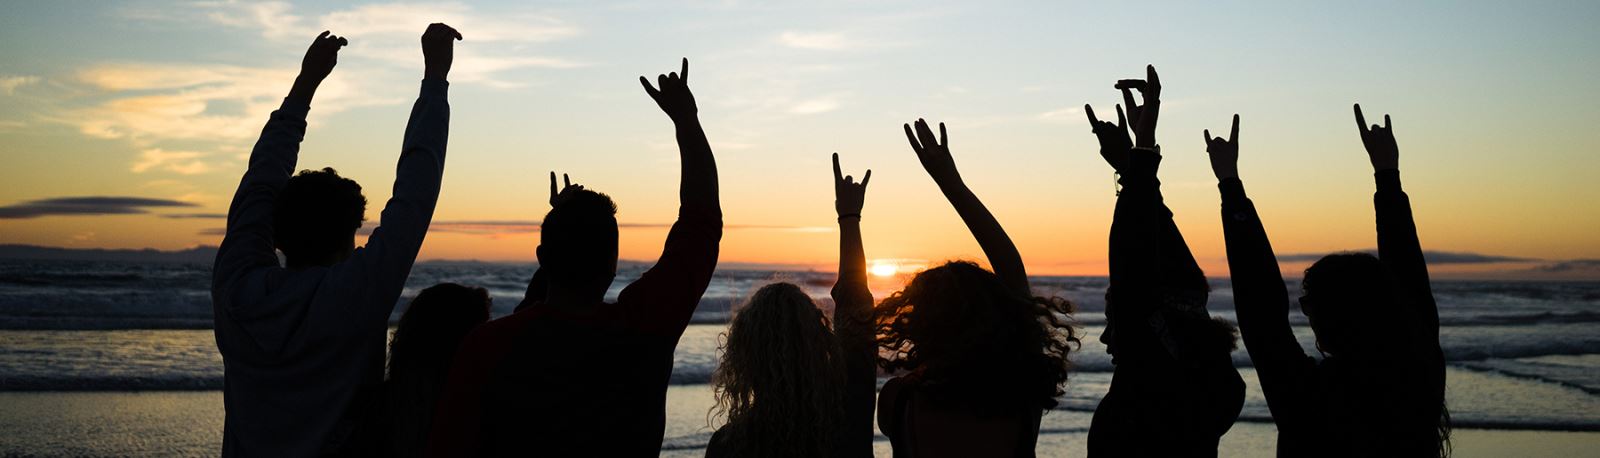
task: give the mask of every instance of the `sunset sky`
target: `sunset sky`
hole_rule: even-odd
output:
[[[721,260],[831,268],[837,257],[829,153],[838,151],[849,174],[874,169],[863,219],[868,258],[909,266],[951,258],[981,259],[981,252],[908,148],[899,124],[921,117],[947,123],[952,151],[965,179],[1007,228],[1034,274],[1103,274],[1114,187],[1080,107],[1085,103],[1111,114],[1117,79],[1142,77],[1145,63],[1156,64],[1165,86],[1160,131],[1166,199],[1202,265],[1213,275],[1226,272],[1217,193],[1201,140],[1202,128],[1225,132],[1230,114],[1242,115],[1240,172],[1288,269],[1320,253],[1374,247],[1371,171],[1356,132],[1350,104],[1361,102],[1370,120],[1391,113],[1422,240],[1439,272],[1600,277],[1600,27],[1600,2],[1363,2],[1242,4],[1067,2],[805,2],[805,6],[743,2],[597,2],[369,3],[332,7],[316,2],[5,2],[0,30],[0,243],[77,247],[177,249],[219,243],[225,210],[257,133],[291,84],[306,46],[323,29],[350,39],[313,104],[299,168],[331,166],[364,185],[374,223],[387,198],[406,117],[423,69],[418,37],[428,22],[445,22],[462,31],[451,79],[452,128],[443,191],[422,259],[531,260],[548,192],[546,174],[553,169],[618,200],[624,259],[653,260],[675,214],[678,165],[671,123],[642,91],[636,77],[676,70],[679,57],[688,57],[703,123],[717,155],[726,221]]]

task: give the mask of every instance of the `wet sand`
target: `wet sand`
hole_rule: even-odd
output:
[[[0,392],[0,427],[5,439],[0,445],[0,455],[87,456],[214,456],[218,453],[223,419],[220,391],[148,391],[144,392]],[[1455,434],[1455,456],[1464,458],[1507,456],[1534,457],[1594,456],[1600,448],[1600,433],[1551,431],[1470,429],[1458,428]],[[668,421],[662,456],[702,456],[704,444],[711,434],[705,416],[712,403],[709,385],[687,385],[669,387]],[[1038,450],[1040,456],[1083,456],[1090,413],[1057,410],[1046,416]],[[1239,422],[1222,441],[1221,457],[1272,457],[1276,429],[1268,422]],[[875,446],[876,456],[889,456],[889,443],[880,437]]]

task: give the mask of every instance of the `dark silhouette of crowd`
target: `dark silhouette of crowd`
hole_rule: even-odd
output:
[[[540,224],[537,269],[515,313],[490,320],[490,295],[482,288],[446,283],[424,289],[408,303],[391,338],[388,322],[424,240],[438,200],[449,130],[448,76],[459,31],[436,22],[420,36],[425,72],[402,139],[392,194],[364,247],[354,245],[367,205],[361,186],[330,168],[294,173],[312,99],[348,40],[323,31],[310,46],[289,94],[264,127],[230,207],[212,281],[216,341],[225,363],[223,456],[654,456],[661,450],[673,353],[716,269],[723,225],[716,161],[689,85],[689,63],[640,85],[673,124],[681,165],[678,214],[657,262],[608,302],[607,293],[618,273],[619,226],[611,197],[551,172],[550,209]],[[1119,178],[1109,242],[1104,342],[1114,366],[1109,391],[1096,407],[1088,433],[1088,456],[1213,456],[1243,407],[1245,385],[1230,356],[1242,338],[1277,427],[1278,456],[1447,456],[1450,430],[1437,310],[1407,196],[1400,186],[1397,144],[1388,117],[1369,126],[1358,104],[1353,113],[1374,172],[1378,254],[1332,253],[1307,268],[1298,301],[1315,334],[1318,357],[1309,356],[1291,332],[1290,293],[1261,221],[1238,174],[1240,119],[1235,115],[1227,138],[1203,135],[1217,183],[1238,325],[1208,313],[1210,287],[1162,198],[1158,130],[1163,82],[1152,65],[1142,79],[1119,80],[1115,123],[1083,107],[1101,156]],[[881,299],[870,290],[861,222],[872,171],[848,176],[832,155],[840,259],[830,309],[793,283],[775,282],[759,288],[731,316],[713,380],[717,426],[704,452],[715,457],[871,456],[877,427],[898,457],[1034,456],[1042,419],[1064,393],[1083,334],[1067,299],[1035,293],[1019,250],[957,168],[945,127],[919,119],[902,127],[912,151],[984,252],[989,267],[958,260],[927,268]]]

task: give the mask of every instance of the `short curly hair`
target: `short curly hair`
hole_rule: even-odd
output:
[[[547,271],[552,280],[564,283],[583,282],[601,278],[609,285],[619,241],[615,202],[606,194],[586,189],[575,189],[562,192],[541,223],[540,256],[541,270]]]
[[[363,222],[367,201],[359,184],[352,180],[340,176],[335,169],[330,167],[319,170],[303,170],[289,179],[276,198],[273,213],[273,244],[289,259],[319,259],[346,248]]]
[[[917,274],[905,287],[879,303],[874,310],[880,355],[879,365],[888,371],[905,370],[920,371],[921,389],[940,401],[987,412],[1051,409],[1056,405],[1071,367],[1067,355],[1080,345],[1080,334],[1071,318],[1074,306],[1060,297],[1028,297],[1007,287],[995,274],[969,261],[953,261]]]

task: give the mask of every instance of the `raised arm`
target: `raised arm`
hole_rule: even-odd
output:
[[[668,234],[663,253],[656,264],[622,292],[619,303],[650,303],[647,313],[656,314],[650,325],[675,338],[683,332],[710,280],[717,262],[722,225],[717,172],[714,155],[698,118],[696,101],[687,84],[689,69],[687,59],[682,59],[681,72],[659,75],[655,87],[641,75],[640,81],[645,90],[674,123],[681,161],[679,216]]]
[[[1425,332],[1429,333],[1432,342],[1437,342],[1439,323],[1437,305],[1431,290],[1429,275],[1418,237],[1408,196],[1402,189],[1398,169],[1398,148],[1390,126],[1390,117],[1385,114],[1383,126],[1373,124],[1368,126],[1358,103],[1354,109],[1362,141],[1374,169],[1377,188],[1374,198],[1377,224],[1379,257],[1394,276],[1395,285],[1404,296],[1406,305],[1415,308]]]
[[[954,163],[948,147],[945,126],[940,122],[939,134],[936,138],[926,121],[919,119],[915,122],[915,132],[911,124],[904,125],[905,134],[923,167],[934,180],[946,198],[953,206],[986,255],[996,275],[1009,287],[1023,295],[1032,297],[1024,265],[1020,255],[1014,244],[993,215],[964,183]]]
[[[1146,322],[1145,316],[1157,298],[1155,294],[1160,252],[1158,214],[1160,206],[1155,173],[1160,157],[1153,149],[1134,150],[1128,134],[1126,115],[1118,105],[1118,122],[1114,124],[1097,118],[1089,105],[1085,105],[1086,115],[1101,147],[1100,155],[1118,172],[1122,190],[1118,193],[1109,238],[1109,284],[1106,313],[1109,323],[1117,325],[1115,344],[1108,342],[1120,354],[1135,348],[1153,349],[1156,341],[1148,326],[1138,325]]]
[[[1299,392],[1310,388],[1309,371],[1312,361],[1304,352],[1293,334],[1289,318],[1289,296],[1278,264],[1263,225],[1252,202],[1246,195],[1237,171],[1239,119],[1235,114],[1229,138],[1212,137],[1207,129],[1204,133],[1207,149],[1222,198],[1221,212],[1237,320],[1246,348],[1257,371],[1272,415],[1280,430],[1293,430],[1305,423],[1300,417],[1308,409],[1293,404],[1305,398]]]
[[[279,266],[272,235],[272,213],[276,196],[289,179],[296,165],[298,150],[306,129],[305,119],[315,91],[336,65],[338,52],[348,41],[324,31],[314,41],[304,55],[301,72],[279,110],[273,112],[250,156],[248,167],[230,205],[225,234],[214,265],[213,290],[226,297],[231,285],[244,273],[255,268]]]
[[[838,279],[830,294],[835,302],[834,327],[842,348],[847,373],[844,435],[840,438],[846,448],[863,456],[871,456],[873,436],[873,412],[875,405],[876,371],[876,347],[871,312],[873,298],[867,283],[866,263],[860,225],[865,191],[872,175],[869,169],[857,184],[852,177],[842,174],[837,153],[832,156],[836,198],[835,203],[840,233],[840,246]]]
[[[444,24],[430,24],[421,38],[426,70],[419,96],[413,107],[405,132],[391,197],[380,215],[379,226],[374,229],[365,246],[357,250],[347,262],[336,265],[333,275],[348,278],[351,285],[364,284],[380,296],[364,302],[376,308],[360,311],[362,317],[375,316],[388,317],[392,311],[426,235],[438,199],[445,159],[450,113],[447,97],[448,83],[445,78],[451,65],[453,42],[462,38],[459,32]]]

